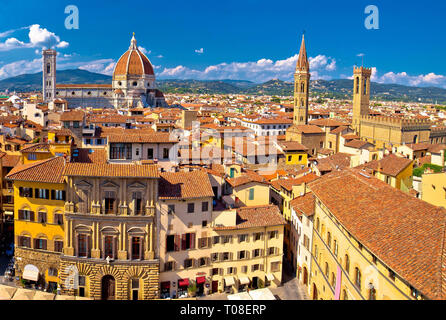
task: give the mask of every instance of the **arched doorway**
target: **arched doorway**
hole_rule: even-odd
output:
[[[114,277],[110,275],[107,275],[102,278],[102,282],[101,299],[104,300],[115,300],[115,281]]]
[[[318,300],[318,293],[317,288],[314,282],[313,285],[313,300]]]
[[[308,272],[306,267],[304,267],[303,270],[303,284],[306,285],[308,284]]]

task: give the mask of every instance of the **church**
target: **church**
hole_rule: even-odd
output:
[[[155,107],[165,107],[166,103],[162,92],[156,88],[154,69],[150,61],[144,53],[139,50],[134,34],[129,48],[120,58],[116,64],[114,70],[111,84],[56,84],[56,61],[57,51],[51,50],[43,50],[43,88],[42,93],[45,102],[49,102],[55,99],[62,99],[67,101],[69,109],[80,107],[107,108]]]
[[[440,128],[432,127],[432,123],[425,119],[410,119],[391,116],[377,116],[370,112],[370,90],[372,69],[362,67],[354,67],[353,78],[353,113],[351,127],[361,139],[371,143],[380,149],[396,147],[403,144],[422,143],[441,143],[446,141],[446,132]],[[299,142],[309,148],[310,155],[315,156],[319,150],[325,147],[325,132],[318,126],[308,124],[308,116],[310,72],[304,37],[303,36],[294,76],[294,106],[293,125],[286,131],[286,140]]]

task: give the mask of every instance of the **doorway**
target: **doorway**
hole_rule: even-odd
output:
[[[104,300],[115,300],[115,281],[114,277],[110,275],[107,275],[102,278],[102,292],[101,299]]]
[[[304,267],[303,270],[303,284],[306,285],[308,284],[308,272],[306,267]]]
[[[318,293],[316,285],[313,283],[313,300],[318,300]]]

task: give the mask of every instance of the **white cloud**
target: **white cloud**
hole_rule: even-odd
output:
[[[74,68],[76,65],[79,69],[86,70],[92,72],[104,74],[108,75],[112,75],[116,62],[112,59],[99,59],[101,60],[96,60],[84,63],[81,62],[77,63],[71,64]]]
[[[163,58],[163,55],[160,54],[160,55],[155,56],[158,58]]]
[[[13,62],[5,65],[0,68],[0,79],[4,79],[22,74],[30,73],[34,73],[38,72],[42,70],[42,62],[41,58],[37,58],[31,61],[27,60],[22,60]]]
[[[140,51],[146,55],[150,54],[151,52],[152,51],[148,50],[141,46],[138,47]]]
[[[0,44],[0,51],[8,51],[13,49],[24,48],[65,48],[69,46],[69,43],[65,41],[61,41],[59,36],[45,28],[41,28],[39,24],[35,24],[28,27],[19,28],[21,29],[25,29],[29,28],[29,41],[30,42],[26,43],[15,38],[9,38],[4,42]],[[0,39],[3,34],[4,37],[10,34],[20,29],[7,31],[0,34]]]
[[[397,72],[399,73],[392,72],[388,72],[379,77],[377,68],[372,68],[372,75],[371,80],[378,83],[397,84],[412,86],[419,86],[423,87],[430,86],[438,86],[446,88],[446,76],[433,73],[424,74],[418,75],[411,75],[406,72]]]
[[[194,50],[196,52],[194,53],[203,54],[204,50],[205,49],[202,48]]]
[[[264,58],[257,61],[247,62],[240,62],[222,63],[215,65],[208,66],[203,70],[192,69],[181,65],[171,68],[166,68],[158,75],[162,78],[196,79],[203,80],[241,79],[259,82],[263,82],[275,78],[288,81],[292,80],[298,55],[297,54],[286,59],[273,61],[273,60]],[[312,79],[325,79],[330,78],[329,72],[336,70],[336,63],[335,59],[323,55],[319,55],[309,59],[311,68]]]

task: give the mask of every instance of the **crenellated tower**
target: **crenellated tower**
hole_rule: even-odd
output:
[[[302,41],[294,75],[294,116],[293,121],[295,125],[306,125],[308,122],[308,114],[309,94],[310,76],[309,63],[306,50],[305,43],[304,34],[302,37]]]
[[[353,96],[353,117],[352,124],[353,128],[357,134],[360,134],[360,129],[361,117],[369,115],[370,86],[370,81],[372,73],[372,69],[362,67],[354,67],[354,72],[353,77],[354,81]]]

